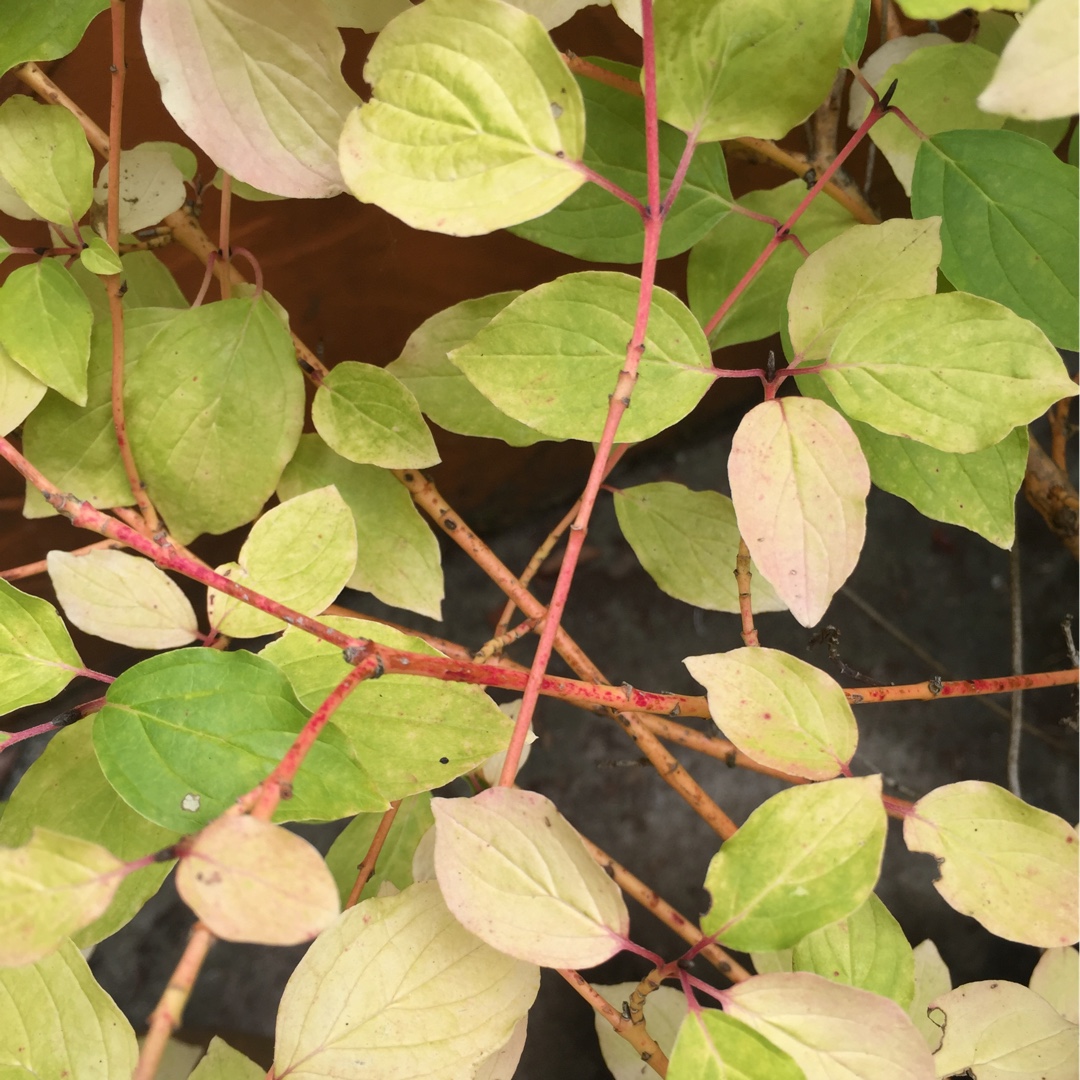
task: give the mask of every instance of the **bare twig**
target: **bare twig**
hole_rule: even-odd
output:
[[[1010,579],[1009,598],[1010,602],[1011,654],[1013,672],[1018,675],[1023,669],[1023,619],[1020,548],[1019,538],[1015,536],[1009,559]],[[1007,761],[1007,780],[1009,789],[1016,797],[1021,798],[1019,771],[1019,762],[1023,724],[1023,693],[1019,690],[1014,690],[1011,696],[1011,714]]]
[[[358,867],[358,874],[344,906],[347,909],[355,905],[371,877],[384,844],[402,801],[392,801],[389,808],[383,815],[370,844],[367,852]]]
[[[751,556],[745,542],[740,535],[739,546],[734,573],[736,578],[742,629],[741,635],[745,646],[758,647],[760,643],[753,616],[751,585],[752,576],[751,567]]]
[[[1075,558],[1080,557],[1080,546],[1078,542],[1078,523],[1080,519],[1080,502],[1077,491],[1065,471],[1060,469],[1034,438],[1029,433],[1029,453],[1026,472],[1023,484],[1023,491],[1026,499],[1042,517],[1051,530],[1056,535]]]

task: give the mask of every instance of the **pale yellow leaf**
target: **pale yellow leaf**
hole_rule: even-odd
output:
[[[1073,1024],[1077,1024],[1080,1017],[1078,1006],[1078,985],[1080,981],[1080,955],[1075,947],[1062,947],[1047,950],[1036,965],[1028,986],[1051,1004],[1058,1013]]]

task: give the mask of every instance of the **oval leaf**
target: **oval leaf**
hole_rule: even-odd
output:
[[[707,934],[716,934],[720,943],[744,951],[776,950],[791,947],[808,934],[852,913],[868,898],[879,875],[886,831],[886,816],[881,801],[881,777],[871,776],[836,780],[786,790],[763,803],[711,861],[705,882],[714,902],[700,925]]]
[[[0,433],[6,435],[21,425],[35,409],[46,393],[48,387],[11,358],[0,343]]]
[[[492,788],[471,799],[433,799],[432,806],[436,821],[435,863],[439,884],[450,910],[465,927],[502,952],[544,966],[560,968],[589,968],[620,952],[629,929],[629,916],[619,889],[594,860],[579,837],[550,801],[537,793],[499,787]]]
[[[1077,895],[1078,842],[1076,830],[1059,817],[1033,807],[996,785],[979,781],[967,781],[938,788],[919,800],[904,821],[904,838],[909,850],[932,853],[939,863],[940,875],[933,885],[953,908],[973,917],[994,934],[1009,940],[1045,947],[1068,945],[1077,941],[1078,900]]]
[[[859,739],[855,717],[841,687],[826,673],[784,652],[753,646],[725,653],[685,658],[684,662],[693,677],[707,689],[710,713],[725,735],[744,753],[757,762],[813,781],[835,778],[851,761]]]
[[[127,354],[133,365],[124,387],[128,432],[136,461],[150,496],[180,543],[186,543],[202,532],[221,533],[254,519],[274,490],[283,469],[294,452],[303,425],[304,387],[289,334],[265,297],[257,300],[232,299],[177,313],[155,334]]]
[[[961,291],[906,300],[885,301],[854,317],[840,333],[821,377],[845,413],[886,433],[915,439],[943,451],[965,453],[980,450],[1001,441],[1016,427],[1034,420],[1056,401],[1078,393],[1057,352],[1039,328],[1000,304]]]
[[[990,113],[1005,114],[1027,120],[1042,120],[1057,117],[1068,117],[1080,111],[1080,103],[1075,76],[1078,63],[1077,35],[1080,30],[1077,7],[1069,0],[1042,0],[1041,6],[1034,7],[1005,47],[991,81],[978,99],[979,107]]]
[[[105,779],[93,749],[92,732],[95,716],[90,716],[57,733],[15,787],[0,819],[0,845],[19,847],[28,841],[36,826],[103,846],[120,860],[131,861],[172,845],[181,835],[148,821],[129,807]],[[105,913],[72,936],[81,949],[106,938],[128,922],[157,891],[173,864],[171,860],[148,865],[124,877]]]
[[[761,975],[725,990],[725,1009],[791,1056],[803,1071],[807,1080],[934,1080],[935,1070],[930,1051],[904,1011],[893,1001],[804,972]]]
[[[372,88],[371,100],[350,114],[340,141],[341,171],[350,190],[360,201],[377,204],[412,227],[463,236],[483,234],[536,217],[557,205],[585,181],[573,166],[583,151],[585,112],[579,88],[539,20],[496,0],[429,0],[395,18],[380,34],[369,54],[364,73]],[[414,77],[419,65],[425,78]]]
[[[0,578],[0,684],[3,694],[0,704],[0,712],[7,713],[23,706],[50,700],[64,688],[83,665],[57,612],[48,602],[22,592]]]
[[[161,86],[163,103],[180,127],[222,168],[249,184],[278,195],[305,198],[326,198],[343,190],[335,149],[347,114],[359,100],[339,73],[345,46],[325,6],[287,0],[268,5],[256,0],[198,0],[178,6],[169,0],[149,0],[143,5],[141,25],[143,44],[151,70]]]
[[[521,291],[507,291],[456,304],[427,319],[410,335],[400,356],[385,368],[414,395],[421,409],[428,417],[445,430],[475,437],[496,438],[514,446],[527,446],[543,440],[545,436],[501,412],[473,386],[461,370],[448,360],[448,353],[472,340],[511,301],[521,295]]]
[[[81,264],[88,272],[98,275],[114,275],[122,272],[123,266],[120,256],[112,249],[104,239],[96,235],[89,235],[86,241],[86,245],[80,253],[79,258]]]
[[[389,801],[441,786],[473,769],[493,753],[507,747],[513,725],[480,687],[402,675],[389,674],[361,683],[334,712],[330,727],[345,737],[365,772],[365,788],[377,790]],[[261,653],[284,673],[300,701],[313,711],[351,670],[338,648],[292,628],[283,637],[267,646]],[[322,621],[346,633],[392,647],[436,656],[440,654],[425,642],[378,623],[333,617]],[[385,803],[364,809],[385,809]]]
[[[822,618],[833,596],[855,568],[865,537],[866,498],[870,484],[869,470],[855,434],[840,414],[822,403],[808,399],[788,398],[761,403],[744,417],[735,433],[727,470],[740,531],[757,566],[802,626],[813,626]]]
[[[30,60],[41,61],[65,56],[75,48],[92,18],[108,6],[107,0],[68,0],[63,5],[42,4],[35,0],[10,0],[5,9],[5,31],[0,43],[0,73],[6,72],[17,64]]]
[[[450,359],[497,408],[525,424],[555,438],[599,440],[635,323],[639,282],[626,274],[593,271],[567,275],[524,293],[499,313],[471,342],[451,352]],[[706,339],[687,308],[674,295],[658,288],[654,293],[647,334],[631,406],[618,428],[619,441],[638,442],[658,434],[688,414],[712,384],[711,359]]]
[[[406,609],[431,618],[440,619],[444,588],[439,541],[413,502],[406,488],[386,469],[352,463],[334,453],[316,433],[302,435],[297,451],[282,475],[276,492],[283,501],[328,484],[334,485],[352,513],[357,537],[357,567],[346,583],[349,588],[369,592],[387,604]]]
[[[71,622],[83,631],[129,647],[154,650],[174,648],[194,641],[199,633],[194,611],[181,590],[164,572],[148,560],[113,550],[99,550],[80,555],[51,550],[47,557],[48,571],[59,602]]]
[[[927,939],[913,949],[914,965],[914,994],[907,1011],[916,1027],[920,1032],[931,1051],[936,1050],[941,1041],[941,1030],[928,1016],[930,1003],[936,998],[952,989],[951,976],[933,941]]]
[[[737,613],[739,609],[738,589],[733,572],[739,545],[739,532],[731,499],[712,491],[693,492],[679,483],[659,482],[616,491],[614,504],[620,529],[647,573],[665,593],[700,609]],[[752,603],[755,613],[786,610],[774,591],[753,565]]]
[[[423,1077],[427,1080],[454,1080],[469,1075],[479,1061],[503,1047],[531,1005],[539,987],[539,969],[488,947],[458,923],[446,907],[435,882],[416,884],[396,896],[366,900],[345,912],[308,950],[287,984],[277,1016],[274,1070],[281,1077],[302,1069],[305,1076],[359,1080],[374,1075],[389,1078]]]
[[[1047,950],[1036,965],[1028,986],[1043,998],[1063,1017],[1075,1025],[1080,1015],[1080,954],[1071,946]]]
[[[41,218],[67,227],[80,219],[90,206],[93,186],[93,154],[79,120],[64,106],[39,104],[24,95],[14,94],[0,106],[0,142],[5,148],[0,164],[0,175],[21,199]]]
[[[964,985],[937,998],[930,1006],[930,1016],[942,1031],[942,1042],[935,1055],[938,1076],[970,1075],[979,1080],[1014,1080],[1018,1077],[1036,1077],[1040,1080],[1073,1080],[1079,1073],[1077,1025],[1064,1019],[1038,994],[1018,984],[1004,981],[984,981]]]
[[[189,833],[220,816],[237,798],[263,781],[286,753],[307,718],[296,701],[285,677],[268,661],[244,652],[223,653],[208,649],[189,649],[150,658],[125,671],[108,689],[106,703],[94,724],[94,747],[106,777],[130,806],[152,821],[180,832]],[[275,820],[332,820],[358,812],[386,809],[387,802],[373,790],[342,735],[331,725],[311,748],[295,779],[293,798],[279,804]]]
[[[225,940],[277,945],[295,945],[312,940],[338,917],[340,911],[336,884],[318,851],[304,839],[276,825],[244,815],[222,817],[201,831],[184,851],[177,868],[176,881],[177,892],[214,935]]]
[[[334,601],[356,568],[356,532],[351,511],[334,487],[326,487],[291,498],[268,512],[252,527],[240,551],[235,575],[245,586],[305,614],[318,614]],[[215,590],[209,589],[207,605],[209,621],[218,631],[232,637],[254,637],[285,630],[284,622]],[[218,569],[226,576],[234,576],[228,567]]]
[[[846,918],[810,934],[795,946],[793,954],[793,970],[811,972],[840,983],[869,991],[895,1001],[907,1011],[915,992],[915,963],[913,951],[899,924],[876,895],[871,894],[866,903]]]
[[[956,288],[995,300],[1038,325],[1057,347],[1075,349],[1079,340],[1075,316],[1078,294],[1077,169],[1057,159],[1048,147],[1016,132],[949,131],[926,141],[918,150],[912,190],[912,212],[920,217],[941,215],[942,271]]]
[[[217,1036],[213,1036],[206,1052],[191,1074],[189,1080],[265,1080],[265,1070]]]
[[[659,117],[705,142],[742,137],[779,138],[809,116],[827,94],[834,78],[853,5],[852,0],[840,0],[808,7],[804,0],[781,0],[764,5],[754,0],[729,0],[719,5],[712,0],[684,0],[657,5],[655,22]]]
[[[78,405],[85,405],[87,398],[87,376],[93,315],[90,304],[70,273],[55,259],[43,259],[35,263],[14,269],[0,288],[0,343],[10,357],[42,382]]]
[[[30,966],[0,969],[0,1057],[11,1080],[40,1076],[68,1076],[82,1080],[111,1080],[132,1075],[138,1056],[138,1045],[130,1024],[106,992],[97,984],[79,950],[68,941],[52,954]]]
[[[37,827],[26,843],[18,848],[0,848],[0,967],[12,967],[33,963],[57,949],[68,936],[95,920],[109,905],[124,873],[124,863],[101,846]]]
[[[790,342],[801,362],[827,358],[840,329],[859,311],[881,301],[935,294],[937,287],[937,269],[941,258],[940,219],[927,216],[926,220],[893,219],[874,226],[856,225],[812,253],[794,275],[787,303]]]
[[[704,1009],[686,1017],[680,1029],[667,1074],[668,1080],[757,1080],[767,1076],[772,1080],[805,1080],[804,1072],[789,1055],[742,1021],[713,1009]]]
[[[133,233],[156,224],[169,214],[183,206],[186,196],[183,174],[167,150],[144,145],[121,153],[120,176],[119,224],[121,233]],[[94,193],[95,201],[103,208],[108,202],[108,165],[100,171]]]
[[[372,365],[348,362],[337,365],[324,379],[317,390],[312,409],[312,418],[318,432],[333,450],[350,461],[390,468],[423,468],[437,463],[440,459],[430,432],[411,393],[390,373]]]

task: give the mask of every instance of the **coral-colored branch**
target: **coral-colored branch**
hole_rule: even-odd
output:
[[[630,403],[645,345],[661,233],[658,123],[656,93],[656,75],[651,0],[642,0],[645,126],[648,208],[643,216],[644,248],[635,323],[627,349],[623,368],[619,373],[592,466],[581,500],[580,510],[570,529],[566,549],[525,689],[520,710],[507,751],[499,783],[504,786],[513,784],[533,717],[541,682],[549,662],[595,502],[606,473],[608,460],[619,424]]]
[[[383,814],[367,852],[358,867],[358,874],[344,906],[347,909],[355,905],[374,870],[380,853],[391,828],[401,803],[399,799],[391,803],[387,811]]]
[[[742,629],[741,635],[745,646],[756,647],[760,645],[758,634],[754,624],[751,587],[752,574],[751,569],[751,557],[745,541],[740,537],[739,546],[734,573],[736,578]]]
[[[12,568],[0,572],[0,578],[10,582],[24,579],[47,572],[47,560],[44,559]],[[120,550],[124,545],[112,540],[101,540],[67,553],[73,555],[81,555],[100,550]]]
[[[218,257],[227,264],[231,263],[232,253],[230,243],[232,195],[232,175],[223,169],[220,199],[219,236],[218,247]],[[228,275],[224,275],[219,278],[221,299],[226,300],[231,297],[231,281]]]
[[[178,1026],[198,973],[216,938],[202,923],[196,923],[183,954],[174,971],[162,996],[152,1014],[132,1080],[153,1080],[156,1074],[169,1039]]]
[[[631,207],[644,218],[647,208],[634,196],[623,188],[583,163],[579,161],[571,163],[573,168],[587,179]]]
[[[769,259],[783,240],[787,238],[795,224],[812,202],[875,123],[883,116],[887,108],[876,102],[867,117],[826,169],[821,174],[787,220],[782,229],[778,230],[755,261],[704,327],[705,335],[709,337]]]
[[[872,687],[855,689],[849,688],[844,691],[849,702],[853,704],[916,700],[934,700],[959,697],[1009,693],[1018,690],[1027,690],[1074,684],[1078,682],[1080,670],[1073,668],[1051,672],[984,679],[959,680],[946,682],[939,679],[932,679],[927,682],[897,686]]]

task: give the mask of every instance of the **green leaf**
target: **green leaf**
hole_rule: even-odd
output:
[[[257,0],[197,0],[177,6],[169,0],[147,0],[142,9],[142,39],[149,65],[161,87],[163,103],[180,127],[222,168],[255,187],[282,196],[322,199],[339,193],[343,186],[337,162],[337,144],[347,113],[359,100],[340,75],[344,45],[325,5],[265,4]]]
[[[1076,7],[1067,0],[1044,0],[1042,5],[1032,9],[1005,47],[993,78],[979,100],[980,106],[988,111],[1036,121],[1059,117],[1068,118],[1079,111],[1076,81],[1071,76],[1076,71],[1078,57],[1077,42],[1078,19]]]
[[[310,942],[341,914],[335,883],[320,854],[307,840],[272,823],[244,815],[218,818],[194,837],[184,851],[176,871],[177,893],[214,935],[224,940],[274,945],[292,945]]]
[[[26,95],[10,96],[0,107],[0,141],[5,149],[0,161],[0,175],[39,218],[68,227],[81,218],[91,205],[93,184],[93,154],[78,119],[64,106],[38,104]]]
[[[263,191],[233,177],[230,186],[231,195],[248,201],[259,202],[280,201],[288,197]],[[225,174],[224,170],[218,169],[211,182],[212,186],[221,190]]]
[[[296,701],[284,676],[263,658],[244,652],[223,653],[207,649],[187,649],[150,658],[125,671],[108,689],[105,704],[94,725],[94,747],[106,778],[134,810],[162,826],[186,833],[205,826],[266,777],[285,754],[308,717]],[[296,777],[293,798],[280,804],[274,820],[332,820],[358,812],[385,809],[387,802],[373,791],[344,738],[331,725],[312,747]]]
[[[585,184],[544,216],[511,228],[516,235],[591,262],[638,263],[642,259],[643,235],[641,215],[631,206],[595,184]],[[583,163],[643,202],[648,202],[643,99],[587,77],[577,78],[586,108],[586,141]],[[659,251],[661,260],[689,249],[728,212],[733,201],[721,146],[705,144],[696,150],[676,200],[665,216]],[[659,130],[660,190],[667,191],[676,172],[686,144],[686,135],[663,123]],[[606,62],[601,65],[638,81],[638,69]]]
[[[0,343],[0,433],[6,435],[23,423],[38,405],[46,393],[47,387],[23,367],[12,359]]]
[[[991,8],[1020,12],[1027,11],[1033,0],[901,0],[904,12],[910,19],[945,19],[965,9],[972,9],[979,12],[985,11]]]
[[[729,480],[740,532],[758,568],[803,626],[814,626],[824,615],[833,596],[855,568],[865,537],[866,498],[870,485],[869,472],[857,439],[842,416],[824,404],[810,399],[789,397],[761,403],[744,416],[735,434],[728,465]]]
[[[813,361],[827,357],[840,330],[855,314],[879,301],[935,294],[938,266],[941,257],[940,218],[924,220],[896,219],[872,226],[855,226],[813,252],[794,275],[787,303],[790,342],[799,361]]]
[[[57,949],[69,935],[94,921],[109,905],[123,875],[124,864],[101,846],[37,827],[23,846],[0,849],[0,967],[14,967],[33,963]]]
[[[96,235],[89,235],[86,245],[80,253],[80,261],[88,272],[99,275],[113,275],[121,273],[123,268],[120,256],[111,248],[105,240]]]
[[[184,205],[186,194],[183,175],[170,150],[142,144],[131,150],[122,151],[120,165],[119,227],[121,233],[132,234],[156,224],[168,215]],[[94,192],[94,200],[103,209],[108,203],[108,164],[99,173]]]
[[[266,596],[306,614],[317,615],[336,599],[355,569],[357,541],[352,512],[334,487],[324,487],[285,501],[261,517],[251,529],[239,553],[238,563],[219,567],[219,572]],[[230,637],[256,637],[286,629],[282,621],[210,588],[207,603],[209,623]]]
[[[648,574],[665,593],[698,608],[735,613],[739,611],[738,588],[733,575],[740,537],[731,499],[712,491],[694,492],[679,484],[659,482],[616,491],[613,502],[621,531]],[[770,586],[753,566],[753,607],[755,612],[786,610]]]
[[[1078,1075],[1078,1027],[1061,1017],[1044,999],[1026,987],[1002,980],[969,983],[938,997],[931,1005],[931,1017],[941,1030],[941,1044],[934,1057],[938,1076],[973,1075],[980,1080],[1013,1080],[1018,1077],[1046,1080],[1071,1080]]]
[[[215,1035],[211,1040],[206,1053],[190,1075],[189,1080],[265,1080],[265,1070],[219,1037]]]
[[[1076,313],[1078,292],[1077,219],[1077,170],[1059,160],[1042,144],[1014,132],[949,131],[926,142],[918,153],[912,190],[912,212],[920,217],[942,215],[942,271],[956,288],[995,300],[1037,324],[1058,347],[1077,349]]]
[[[590,854],[581,838],[548,799],[538,793],[495,786],[470,799],[435,798],[431,803],[436,822],[435,863],[439,886],[449,909],[464,926],[492,947],[521,960],[556,968],[589,968],[619,953],[629,930],[629,915],[619,888]]]
[[[124,303],[127,311],[139,308],[157,307],[185,309],[190,305],[169,270],[153,251],[135,251],[122,256],[123,273],[127,288],[124,294]]]
[[[179,313],[139,350],[131,349],[133,364],[125,388],[128,432],[136,462],[149,494],[178,541],[185,544],[202,532],[222,533],[253,519],[273,492],[284,467],[295,450],[303,423],[304,389],[289,333],[265,299],[220,301]]]
[[[804,972],[761,975],[743,982],[724,992],[725,1013],[745,1023],[793,1058],[809,1080],[933,1080],[936,1071],[929,1050],[903,1010],[891,1000]]]
[[[57,695],[83,666],[63,623],[53,606],[46,601],[26,594],[0,578],[0,714],[5,714],[26,705],[47,701]]]
[[[940,875],[933,885],[953,908],[973,917],[998,937],[1042,947],[1069,945],[1077,940],[1077,833],[1065,820],[1033,807],[998,786],[980,781],[967,781],[938,788],[919,800],[904,821],[904,840],[910,850],[929,852],[938,860]]]
[[[733,211],[692,248],[687,273],[687,290],[691,309],[701,325],[705,325],[754,263],[774,234],[772,225]],[[709,337],[712,348],[765,338],[777,332],[785,315],[785,304],[794,275],[805,260],[792,243],[782,243]],[[855,224],[849,213],[829,198],[816,198],[793,228],[801,242],[811,253]],[[807,193],[804,182],[795,179],[775,189],[751,192],[738,200],[737,206],[785,222]]]
[[[1068,377],[1060,357],[1040,329],[1002,305],[962,292],[882,302],[854,317],[840,333],[821,377],[845,413],[886,433],[911,438],[944,451],[966,453],[981,450],[1001,441],[1017,426],[1030,422],[1061,398],[1075,396],[1078,388]]]
[[[25,844],[37,826],[103,846],[123,862],[131,861],[173,845],[181,834],[150,822],[129,807],[106,780],[92,746],[94,715],[58,732],[18,783],[0,820],[0,844],[15,847]],[[158,890],[174,863],[170,860],[137,870],[124,878],[104,914],[73,936],[78,947],[86,947],[106,938],[128,922]]]
[[[53,0],[47,3],[40,0],[7,0],[4,6],[4,33],[0,40],[0,75],[22,62],[49,60],[64,56],[73,50],[82,37],[87,26],[94,16],[109,6],[107,0]]]
[[[664,1052],[670,1056],[681,1024],[688,1011],[686,996],[681,991],[669,986],[660,986],[651,992],[645,1000],[643,1010],[648,1032]],[[600,1013],[594,1013],[594,1022],[601,1053],[608,1068],[615,1080],[641,1080],[652,1070],[629,1043],[617,1034],[608,1021]],[[638,982],[628,982],[611,985],[592,984],[594,989],[615,1009],[622,1012],[624,1002],[628,1002]]]
[[[1075,947],[1062,947],[1045,951],[1035,967],[1028,986],[1050,1004],[1065,1019],[1076,1025],[1080,1013],[1080,955]]]
[[[764,1076],[774,1080],[805,1080],[804,1072],[789,1055],[740,1020],[714,1009],[706,1009],[687,1016],[681,1026],[667,1074],[668,1080],[758,1080]]]
[[[45,259],[13,270],[0,289],[0,342],[10,357],[38,379],[76,404],[85,405],[87,394],[87,372],[93,316],[89,302],[70,274],[56,260]]]
[[[712,860],[704,883],[714,900],[701,925],[706,934],[716,934],[722,944],[740,950],[775,950],[793,946],[809,933],[849,915],[868,898],[878,878],[886,833],[886,817],[881,801],[881,778],[871,776],[842,779],[788,789],[762,803]]]
[[[919,49],[887,70],[875,87],[879,94],[884,93],[895,78],[898,82],[892,101],[925,135],[932,136],[957,129],[1001,129],[1006,117],[983,112],[975,101],[989,81],[997,61],[994,55],[975,45],[951,43]],[[887,115],[870,128],[870,137],[885,156],[906,193],[911,194],[913,171],[922,140],[895,116]],[[864,108],[862,119],[869,110]]]
[[[128,505],[133,498],[119,452],[113,423],[111,400],[112,332],[109,320],[95,322],[91,337],[91,348],[87,376],[87,401],[83,408],[50,390],[27,420],[23,431],[24,453],[54,484],[99,508]],[[130,375],[142,343],[160,331],[178,313],[167,309],[139,309],[125,315],[126,369]],[[23,516],[33,519],[57,514],[34,487],[27,485]]]
[[[838,776],[854,755],[859,735],[855,718],[841,687],[824,672],[787,653],[754,646],[716,654],[686,658],[684,662],[693,677],[706,687],[710,713],[727,738],[755,762],[812,780],[824,780]]]
[[[368,364],[346,362],[337,365],[320,383],[312,408],[312,418],[318,432],[335,452],[353,462],[391,468],[423,468],[436,464],[440,459],[430,432],[422,417],[418,404],[406,387],[384,369]]]
[[[440,620],[444,589],[439,542],[416,507],[405,487],[388,471],[374,466],[354,464],[335,454],[316,433],[302,435],[296,454],[286,468],[278,486],[278,495],[282,500],[333,483],[352,512],[357,535],[357,565],[346,586],[373,594],[385,603]]]
[[[780,0],[764,5],[755,0],[728,0],[720,5],[710,0],[660,0],[655,9],[657,92],[659,117],[705,142],[742,137],[779,138],[808,117],[828,93],[838,66],[853,5],[852,0]]]
[[[522,292],[516,290],[491,295],[453,305],[426,320],[410,335],[400,356],[385,368],[415,396],[422,411],[437,424],[448,431],[475,437],[497,438],[513,446],[527,446],[546,439],[544,435],[502,413],[470,383],[461,370],[448,360],[448,353],[472,340],[501,310]]]
[[[893,1000],[906,1010],[914,996],[914,959],[913,952],[899,924],[876,895],[872,894],[865,903],[846,918],[812,933],[795,946],[793,958],[794,970],[812,972],[837,982],[867,990]]]
[[[326,0],[326,5],[330,10],[337,26],[361,29],[368,33],[376,33],[382,30],[390,20],[411,6],[410,0]]]
[[[1024,478],[1029,450],[1028,428],[1019,426],[997,445],[967,454],[946,453],[911,439],[887,435],[866,424],[848,418],[869,464],[872,482],[881,489],[908,501],[926,517],[968,528],[1000,547],[1011,548],[1014,539],[1016,494]],[[795,378],[803,393],[835,406],[835,400],[816,377],[805,376]]]
[[[586,180],[575,168],[584,148],[585,111],[578,85],[538,20],[496,0],[430,0],[399,15],[381,32],[367,59],[364,74],[372,88],[371,99],[350,115],[341,138],[340,162],[347,186],[360,201],[377,204],[412,227],[463,236],[486,233],[539,216],[556,206]]]
[[[844,68],[859,64],[865,46],[868,28],[871,0],[855,0],[845,35],[840,61],[838,66]]]
[[[482,394],[514,418],[555,438],[599,440],[609,409],[609,404],[633,334],[639,287],[638,281],[626,274],[591,271],[564,276],[524,293],[493,318],[470,343],[455,350],[450,357]],[[656,288],[632,404],[618,428],[619,441],[634,442],[645,440],[673,425],[692,410],[713,382],[708,344],[687,308],[672,294]]]
[[[105,991],[97,984],[78,949],[68,941],[58,951],[32,965],[0,970],[0,1058],[4,1080],[25,1080],[32,1077],[71,1077],[80,1080],[111,1080],[132,1075],[138,1056],[136,1037],[128,1021]]]
[[[941,1040],[941,1030],[928,1016],[929,1006],[934,999],[950,990],[952,986],[950,974],[933,941],[927,939],[914,948],[914,992],[912,1000],[907,1009],[908,1014],[931,1050],[936,1050]]]
[[[369,899],[346,911],[308,950],[287,984],[277,1016],[274,1075],[344,1076],[423,1077],[439,1080],[470,1075],[477,1062],[501,1048],[532,1004],[539,986],[539,969],[491,949],[462,927],[448,910],[434,882],[415,884],[396,896]]]
[[[70,622],[85,632],[133,648],[157,650],[187,645],[199,636],[197,620],[190,602],[175,582],[149,560],[114,550],[96,550],[80,556],[60,551],[50,551],[47,556],[48,572],[59,602]]]
[[[426,791],[403,799],[379,854],[375,869],[360,895],[361,900],[376,895],[383,882],[390,882],[401,891],[413,882],[412,866],[414,853],[421,838],[435,822],[430,808],[431,797]],[[356,816],[335,840],[326,856],[326,862],[335,880],[342,905],[348,898],[356,879],[360,863],[366,855],[382,818],[382,814],[362,814]]]
[[[491,754],[508,746],[512,724],[481,688],[433,679],[390,674],[361,683],[334,712],[331,724],[344,735],[368,775],[368,784],[390,801],[438,787],[475,768]],[[340,650],[292,628],[261,651],[261,656],[274,663],[284,673],[301,703],[313,711],[350,670]],[[423,641],[386,626],[357,619],[326,617],[321,621],[355,637],[369,639],[394,648],[434,655],[441,655]],[[361,808],[367,810],[385,809],[385,803]]]

